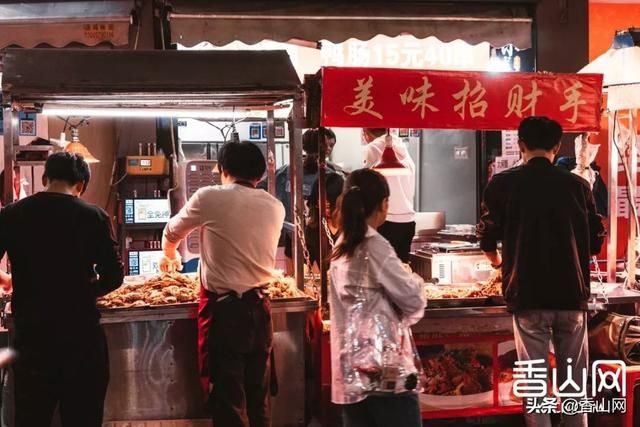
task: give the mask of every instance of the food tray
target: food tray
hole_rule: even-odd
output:
[[[139,306],[123,307],[98,307],[100,312],[110,313],[125,312],[133,310],[148,310],[170,308],[168,309],[194,306],[198,305],[198,301],[187,302],[170,304],[160,304],[154,305],[148,304]],[[271,299],[272,304],[275,303],[302,302],[311,300],[311,298],[307,296],[299,296],[301,297],[279,298]]]
[[[488,305],[490,298],[488,297],[476,297],[474,298],[456,298],[434,299],[428,299],[427,304],[427,309],[432,308],[442,308],[465,307],[479,307]]]
[[[501,306],[506,305],[506,303],[503,295],[493,295],[488,297],[489,299],[489,303],[490,305]]]
[[[191,306],[195,306],[199,303],[197,301],[188,302],[169,304],[164,304],[154,305],[148,304],[139,306],[121,307],[97,307],[100,312],[110,313],[125,312],[133,310],[148,310],[153,309],[176,308],[187,307]]]

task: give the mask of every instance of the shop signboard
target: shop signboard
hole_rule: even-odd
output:
[[[350,127],[378,127],[491,130],[515,130],[524,116],[543,115],[557,120],[565,131],[598,131],[600,126],[602,74],[590,74],[489,73],[485,72],[418,70],[371,68],[350,68],[326,67],[322,70],[322,105],[321,118],[323,126]]]

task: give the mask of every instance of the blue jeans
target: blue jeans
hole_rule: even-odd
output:
[[[519,361],[543,359],[548,373],[548,379],[553,378],[548,368],[549,345],[552,341],[556,358],[558,387],[566,381],[567,375],[568,358],[573,359],[571,364],[573,371],[572,377],[580,386],[583,369],[588,369],[588,348],[586,312],[582,311],[558,310],[530,310],[515,313],[513,317],[514,325],[514,338]],[[550,414],[528,414],[525,407],[525,420],[528,427],[552,427]],[[564,425],[568,427],[587,427],[587,413],[570,416],[563,415]]]
[[[359,403],[342,405],[343,427],[421,427],[422,423],[418,399],[418,395],[414,393],[406,393],[401,395],[379,396],[370,396]]]

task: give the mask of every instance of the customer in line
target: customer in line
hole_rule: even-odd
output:
[[[305,200],[309,200],[313,185],[318,177],[320,147],[325,154],[325,172],[343,174],[342,170],[329,160],[336,143],[336,136],[332,129],[322,127],[309,129],[304,132],[302,140],[303,158],[302,194]],[[277,170],[275,176],[275,186],[276,196],[283,204],[285,208],[285,222],[296,223],[293,215],[291,175],[291,167],[288,163]],[[283,230],[284,240],[284,250],[286,261],[285,270],[287,274],[293,274],[293,247],[291,231]],[[267,190],[267,182],[265,180],[259,183],[260,188]],[[299,220],[303,221],[303,215],[301,211]]]
[[[267,169],[264,157],[258,146],[248,142],[231,142],[224,145],[219,155],[218,165],[223,185],[205,187],[198,190],[176,216],[169,221],[163,233],[163,257],[160,267],[164,271],[180,268],[177,246],[193,229],[200,229],[202,258],[200,263],[201,291],[198,323],[200,372],[203,385],[209,392],[214,425],[228,427],[269,427],[271,423],[270,399],[271,357],[273,338],[270,301],[263,288],[275,277],[275,256],[285,213],[282,203],[265,191],[255,188]]]
[[[562,131],[560,124],[545,117],[529,117],[522,121],[518,130],[519,145],[525,165],[510,169],[494,176],[485,190],[478,232],[481,248],[496,269],[502,269],[502,289],[508,308],[513,315],[514,335],[519,361],[544,360],[542,367],[548,368],[549,343],[553,343],[557,362],[559,386],[565,383],[569,358],[575,374],[588,368],[588,350],[586,308],[590,293],[590,255],[599,253],[605,232],[600,217],[596,212],[593,195],[588,183],[577,175],[553,166],[553,160],[559,150]],[[551,427],[549,414],[525,412],[527,427]],[[587,426],[587,414],[565,416],[565,426]],[[502,241],[502,256],[497,250],[497,241]],[[570,387],[566,392],[581,392]]]
[[[416,392],[382,395],[353,395],[346,392],[341,355],[346,345],[344,338],[348,323],[348,312],[354,302],[356,287],[368,270],[367,284],[373,288],[368,305],[382,315],[393,317],[397,314],[412,325],[423,317],[426,303],[423,287],[424,283],[420,278],[407,272],[389,242],[375,230],[386,220],[389,203],[389,187],[384,177],[374,170],[361,169],[351,173],[346,182],[340,203],[340,226],[342,233],[335,247],[330,268],[331,286],[330,290],[332,385],[332,402],[341,405],[345,427],[390,427],[394,426],[413,427],[422,426],[418,398]]]
[[[5,286],[13,284],[12,305],[14,328],[14,347],[18,354],[13,370],[15,377],[15,427],[50,427],[54,410],[59,405],[62,426],[102,427],[104,401],[109,379],[109,369],[106,338],[99,321],[96,298],[113,290],[122,284],[123,268],[112,230],[111,220],[105,211],[80,199],[90,180],[90,167],[79,155],[62,152],[53,154],[46,160],[43,181],[45,190],[4,207],[0,212],[0,258],[7,252],[12,271],[11,279]]]
[[[315,180],[308,202],[309,212],[308,219],[305,230],[305,238],[309,255],[309,261],[313,268],[319,268],[320,248],[320,233],[328,233],[334,243],[339,235],[338,218],[338,200],[342,192],[344,185],[344,180],[343,175],[335,172],[328,172],[325,176],[326,202],[326,209],[323,216],[318,205],[319,199],[319,180]]]
[[[394,136],[390,135],[392,139],[392,147],[399,161],[409,173],[402,175],[385,176],[390,189],[388,214],[384,223],[378,228],[378,232],[389,241],[399,257],[404,263],[408,263],[412,240],[415,234],[415,212],[414,205],[415,183],[415,163],[411,158],[402,140]],[[386,145],[385,140],[388,132],[387,128],[363,128],[363,138],[366,143],[365,150],[365,167],[373,168],[381,159]]]

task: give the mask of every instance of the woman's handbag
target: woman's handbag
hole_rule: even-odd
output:
[[[631,316],[608,312],[601,312],[589,321],[589,346],[591,357],[621,360],[627,365],[640,365],[640,317],[636,316]]]
[[[381,296],[386,309],[381,310],[380,303],[375,308],[371,306],[370,296],[374,293],[385,292],[382,286],[369,286],[368,256],[361,250],[359,261],[365,263],[363,278],[352,288],[354,300],[345,317],[346,325],[343,349],[341,355],[341,363],[345,385],[345,393],[357,396],[361,396],[376,393],[400,393],[410,391],[420,391],[425,377],[409,325],[401,319],[393,305],[386,295]]]

